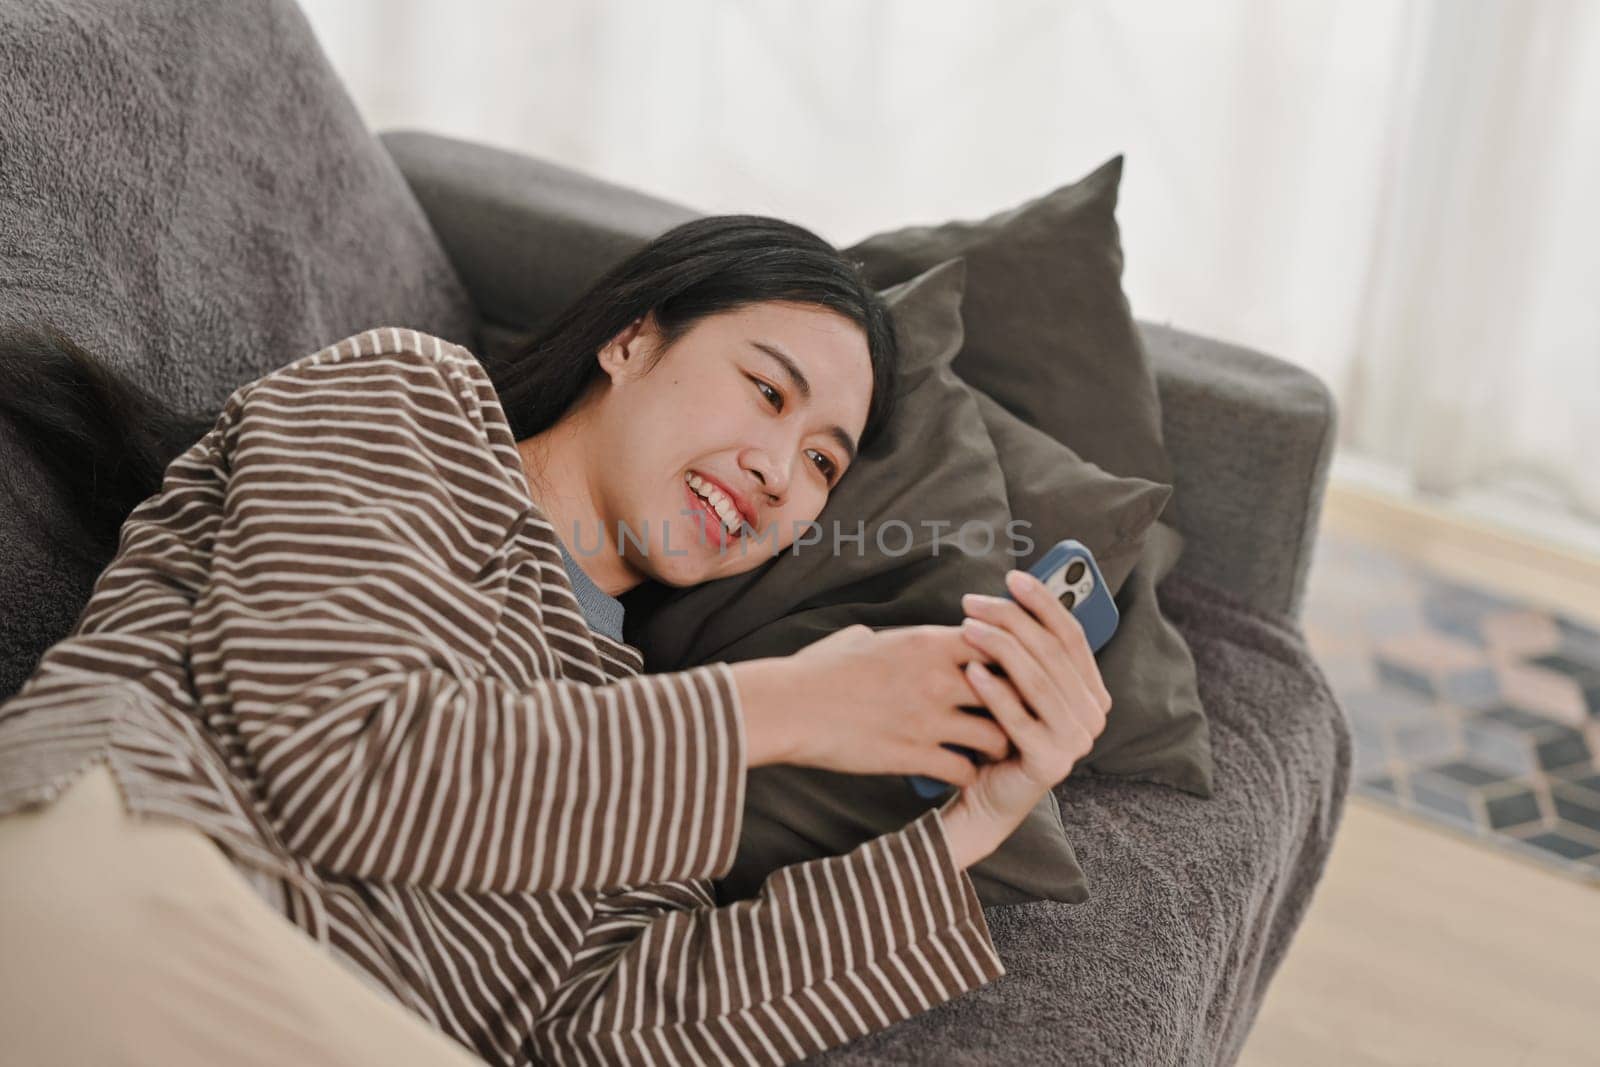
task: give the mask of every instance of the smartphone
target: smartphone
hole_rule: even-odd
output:
[[[1119,619],[1117,608],[1089,548],[1074,539],[1064,539],[1056,544],[1030,569],[1030,573],[1044,583],[1072,613],[1082,626],[1092,652],[1098,653],[1115,632]],[[913,775],[906,778],[915,792],[924,799],[935,798],[955,787],[936,778]],[[976,764],[983,763],[987,757],[963,746],[945,742],[945,747],[965,755]],[[988,709],[980,705],[969,710],[992,718]],[[1003,669],[996,664],[986,664],[990,670],[1004,677]],[[1008,589],[1004,596],[1011,598]]]

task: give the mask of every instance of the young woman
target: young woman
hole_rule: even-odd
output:
[[[1035,581],[1013,572],[1014,601],[969,596],[962,627],[848,628],[791,656],[642,676],[642,653],[622,641],[619,594],[645,581],[685,586],[759,566],[768,552],[729,551],[744,536],[786,549],[889,416],[896,348],[886,308],[853,266],[816,234],[772,218],[723,215],[683,224],[615,266],[547,329],[486,370],[467,350],[406,329],[374,329],[302,358],[236,390],[215,419],[178,418],[58,336],[10,337],[2,407],[79,497],[88,544],[109,558],[75,627],[0,711],[1,1028],[32,1063],[114,1059],[131,1047],[152,1062],[465,1062],[462,1045],[491,1063],[790,1063],[920,1012],[1004,974],[966,869],[998,846],[1102,730],[1110,701],[1076,621]],[[961,787],[947,803],[851,852],[775,871],[757,898],[718,908],[710,886],[735,860],[747,768],[775,761],[857,773],[936,775]],[[994,761],[976,769],[945,741],[984,751]]]

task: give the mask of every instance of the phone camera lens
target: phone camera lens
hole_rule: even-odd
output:
[[[1069,590],[1062,596],[1061,600],[1065,607],[1069,610],[1073,608],[1076,601],[1076,597],[1074,593]]]
[[[1086,566],[1083,560],[1074,560],[1067,569],[1065,576],[1067,581],[1073,583],[1077,582],[1084,573]]]

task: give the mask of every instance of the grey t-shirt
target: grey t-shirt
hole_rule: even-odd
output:
[[[567,550],[558,536],[557,544],[581,608],[591,629],[601,633],[617,641],[623,641],[623,627],[624,607],[621,601],[607,594],[597,586]]]

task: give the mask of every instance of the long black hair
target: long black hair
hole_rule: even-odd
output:
[[[787,301],[828,308],[855,323],[867,337],[874,387],[860,445],[868,445],[891,415],[896,389],[897,343],[888,308],[856,264],[811,230],[774,217],[737,214],[702,217],[670,229],[606,271],[546,326],[481,359],[497,391],[517,441],[543,431],[561,419],[601,370],[595,354],[633,321],[653,312],[663,341],[651,359],[658,359],[701,318],[760,302]],[[158,491],[167,465],[214,426],[216,415],[180,412],[50,325],[0,328],[0,421],[8,420],[54,481],[80,528],[46,531],[54,541],[99,571],[114,557],[122,523],[135,506]],[[40,523],[44,521],[18,491],[8,470],[3,476],[14,505]]]

